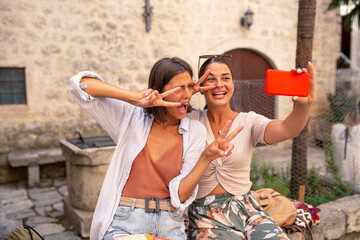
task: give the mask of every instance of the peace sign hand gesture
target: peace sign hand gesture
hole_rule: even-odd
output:
[[[157,107],[161,106],[166,107],[177,107],[181,105],[181,103],[179,102],[170,102],[162,100],[164,99],[164,98],[181,90],[181,87],[177,87],[170,90],[164,92],[160,94],[158,90],[150,89],[146,89],[141,91],[137,93],[137,97],[138,101],[137,106],[144,108]]]
[[[202,93],[204,92],[212,89],[216,87],[214,86],[201,86],[201,83],[205,80],[206,80],[211,71],[212,70],[208,69],[201,78],[196,82],[194,79],[193,84],[194,84],[193,87],[194,90],[193,93],[194,94],[198,92]]]
[[[225,157],[230,156],[234,147],[234,146],[230,141],[236,137],[244,127],[245,126],[241,126],[234,131],[228,136],[227,135],[229,131],[232,121],[228,120],[223,129],[219,131],[218,136],[215,141],[210,144],[203,152],[206,158],[210,161],[220,157]]]

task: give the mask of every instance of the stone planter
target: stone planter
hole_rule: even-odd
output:
[[[342,181],[349,183],[353,188],[355,193],[360,193],[360,125],[357,125],[348,130],[350,131],[346,135],[346,127],[340,123],[333,125],[332,130],[332,138],[334,143],[336,159],[337,164],[341,172],[341,177]]]
[[[62,152],[66,160],[66,174],[68,190],[68,196],[65,197],[65,215],[82,237],[89,237],[89,232],[93,213],[95,209],[100,190],[109,164],[116,146],[106,147],[81,149],[65,139],[60,141]]]

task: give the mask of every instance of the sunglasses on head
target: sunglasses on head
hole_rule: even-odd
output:
[[[199,56],[198,65],[198,74],[200,71],[200,63],[202,59],[206,59],[205,61],[209,59],[215,58],[219,58],[225,61],[229,64],[230,67],[231,65],[231,61],[232,55],[228,54],[217,54],[213,55],[201,55]]]

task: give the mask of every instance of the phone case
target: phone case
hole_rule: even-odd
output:
[[[299,74],[295,72],[270,69],[266,71],[265,92],[271,95],[276,95],[295,96],[304,97],[308,96],[309,92],[310,76],[308,73],[303,73]]]

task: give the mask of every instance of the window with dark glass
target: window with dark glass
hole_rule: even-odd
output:
[[[25,68],[9,68],[1,67],[0,70],[0,105],[22,104],[26,104],[26,96],[25,73]]]

